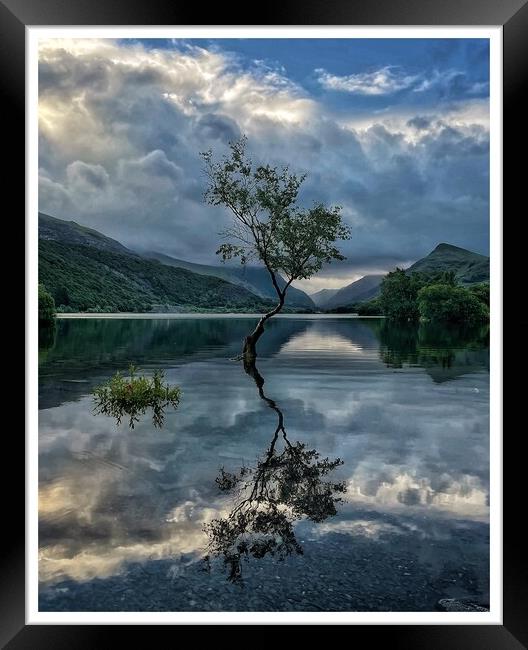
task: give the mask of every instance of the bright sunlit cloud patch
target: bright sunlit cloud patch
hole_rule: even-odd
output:
[[[318,81],[325,89],[353,93],[368,95],[381,95],[394,93],[400,90],[408,88],[416,84],[419,79],[418,75],[412,75],[406,74],[402,71],[391,66],[386,66],[374,71],[355,74],[344,76],[332,75],[322,68],[315,71],[318,76]]]

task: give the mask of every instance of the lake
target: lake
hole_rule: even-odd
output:
[[[272,320],[260,341],[256,367],[246,373],[241,362],[233,360],[252,324],[251,319],[202,316],[194,318],[60,319],[54,331],[41,333],[39,351],[39,610],[48,611],[436,611],[441,600],[489,603],[489,348],[487,331],[391,325],[383,319],[295,317]],[[146,374],[163,368],[168,384],[181,386],[182,398],[177,410],[167,410],[163,428],[154,428],[149,412],[133,430],[103,415],[93,415],[92,390],[119,370],[125,373],[132,362]]]

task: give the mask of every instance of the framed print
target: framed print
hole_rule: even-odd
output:
[[[26,450],[13,446],[8,458],[25,458],[25,503],[15,506],[1,589],[3,643],[8,647],[106,647],[125,625],[134,625],[134,634],[161,633],[166,625],[356,625],[354,632],[399,640],[399,647],[524,647],[528,636],[522,614],[525,594],[508,523],[503,524],[502,305],[503,125],[521,123],[519,95],[526,81],[526,3],[463,2],[323,7],[318,3],[263,8],[262,25],[245,25],[229,11],[200,26],[195,11],[174,9],[164,3],[96,5],[2,1],[2,78],[13,127],[25,128],[25,160],[13,151],[13,168],[25,169],[26,222]],[[514,494],[519,474],[510,471],[505,494]]]

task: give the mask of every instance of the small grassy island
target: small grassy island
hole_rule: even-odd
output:
[[[93,393],[95,405],[94,412],[114,417],[118,426],[126,415],[129,419],[129,425],[132,429],[139,420],[139,416],[145,414],[148,408],[152,409],[152,418],[154,426],[159,428],[163,426],[166,408],[171,405],[175,410],[179,405],[181,394],[180,388],[176,386],[172,387],[164,382],[164,372],[159,370],[155,371],[152,377],[137,376],[137,368],[131,365],[129,369],[129,377],[124,377],[119,371],[106,382],[95,389]]]

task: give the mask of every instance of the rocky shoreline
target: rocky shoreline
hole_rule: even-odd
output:
[[[441,537],[430,541],[426,555],[422,546],[411,542],[414,535],[389,534],[375,540],[366,537],[332,533],[310,540],[303,540],[304,555],[290,557],[281,562],[271,558],[248,562],[244,567],[244,583],[242,587],[228,582],[221,560],[214,561],[211,572],[205,571],[203,563],[192,556],[152,561],[145,564],[131,564],[118,575],[81,582],[66,580],[40,590],[39,611],[417,611],[488,611],[489,587],[487,549],[487,525],[475,523],[458,532],[460,551],[457,561],[452,555],[452,539]]]

